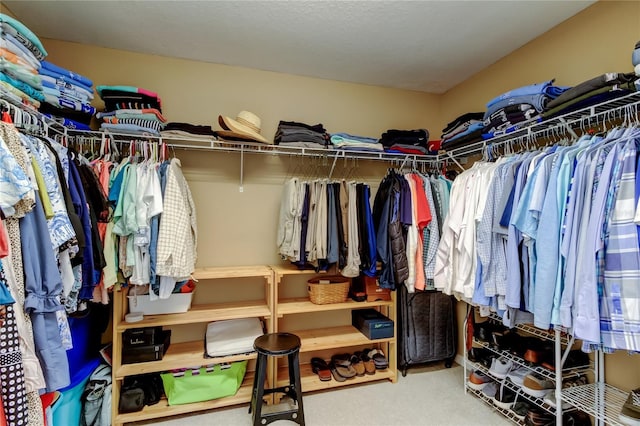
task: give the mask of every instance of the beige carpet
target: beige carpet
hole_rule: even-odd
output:
[[[453,368],[447,369],[440,362],[428,367],[409,369],[406,378],[400,375],[396,384],[385,381],[341,388],[336,390],[312,393],[304,396],[305,421],[307,426],[374,426],[477,425],[506,425],[512,423],[493,410],[486,403],[471,395],[465,395],[463,388],[463,368],[455,363]],[[248,405],[244,405],[190,415],[137,423],[137,425],[152,425],[175,426],[179,425],[200,426],[218,425],[223,426],[251,426],[251,416],[247,412]],[[292,425],[296,423],[287,421],[278,421],[270,424],[277,426]]]

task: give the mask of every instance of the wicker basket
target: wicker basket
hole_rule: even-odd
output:
[[[315,304],[328,304],[345,302],[347,299],[350,286],[350,279],[337,275],[339,276],[322,276],[313,278],[308,280],[308,291],[311,302]]]

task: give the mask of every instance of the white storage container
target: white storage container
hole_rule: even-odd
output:
[[[140,295],[128,296],[129,306],[129,312],[140,312],[146,315],[166,314],[177,313],[182,313],[186,312],[190,309],[194,292],[189,293],[172,293],[169,298],[151,301],[149,295]]]

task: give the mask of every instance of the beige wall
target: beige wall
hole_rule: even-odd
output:
[[[640,1],[600,1],[478,73],[471,78],[450,90],[441,97],[442,117],[448,121],[464,112],[485,110],[485,104],[494,97],[511,89],[536,82],[541,82],[555,78],[557,85],[571,86],[606,72],[632,72],[631,55],[636,42],[640,40]]]

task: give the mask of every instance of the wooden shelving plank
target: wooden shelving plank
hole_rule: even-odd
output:
[[[157,361],[128,364],[123,365],[115,371],[115,377],[121,379],[127,376],[131,375],[165,371],[175,369],[209,365],[244,360],[255,359],[257,354],[253,353],[223,357],[207,358],[204,357],[204,344],[202,340],[171,344],[168,349],[162,360]]]
[[[117,326],[117,331],[122,331],[127,329],[143,327],[162,326],[196,323],[203,323],[220,320],[241,318],[260,317],[270,317],[271,312],[269,307],[263,299],[256,301],[231,302],[215,304],[203,304],[193,305],[188,312],[175,314],[148,315],[141,321],[133,323],[120,322]]]
[[[272,271],[267,265],[258,265],[256,266],[247,266],[225,267],[207,267],[197,268],[192,274],[195,279],[200,280],[220,279],[231,278],[237,278],[264,277],[272,275]]]
[[[342,303],[320,304],[314,304],[307,298],[291,298],[280,300],[277,305],[277,311],[278,315],[284,315],[300,313],[319,312],[338,310],[345,310],[371,308],[381,306],[393,306],[393,301],[358,302],[351,300]]]
[[[331,271],[316,271],[312,269],[304,269],[302,270],[292,265],[282,264],[284,265],[270,265],[270,267],[276,274],[280,276],[293,275],[319,275],[331,273]]]
[[[253,372],[247,372],[242,384],[237,393],[233,396],[207,401],[195,403],[170,406],[167,399],[163,399],[157,404],[150,406],[145,406],[143,410],[133,413],[118,414],[114,420],[114,423],[125,423],[183,414],[241,404],[248,404],[251,399],[251,394],[253,382]]]
[[[397,374],[394,370],[389,369],[381,370],[376,370],[375,374],[371,375],[366,375],[359,377],[354,377],[341,382],[336,381],[333,377],[330,381],[320,381],[317,375],[312,372],[310,364],[301,364],[300,368],[301,372],[301,376],[302,392],[309,392],[330,389],[345,386],[383,380],[388,380],[395,382]],[[277,386],[283,386],[289,383],[288,367],[278,368],[277,377]]]
[[[316,351],[334,348],[364,345],[374,345],[389,342],[395,340],[395,337],[380,339],[370,340],[356,328],[350,325],[318,329],[292,331],[291,333],[295,334],[301,338],[301,352],[305,352]]]

